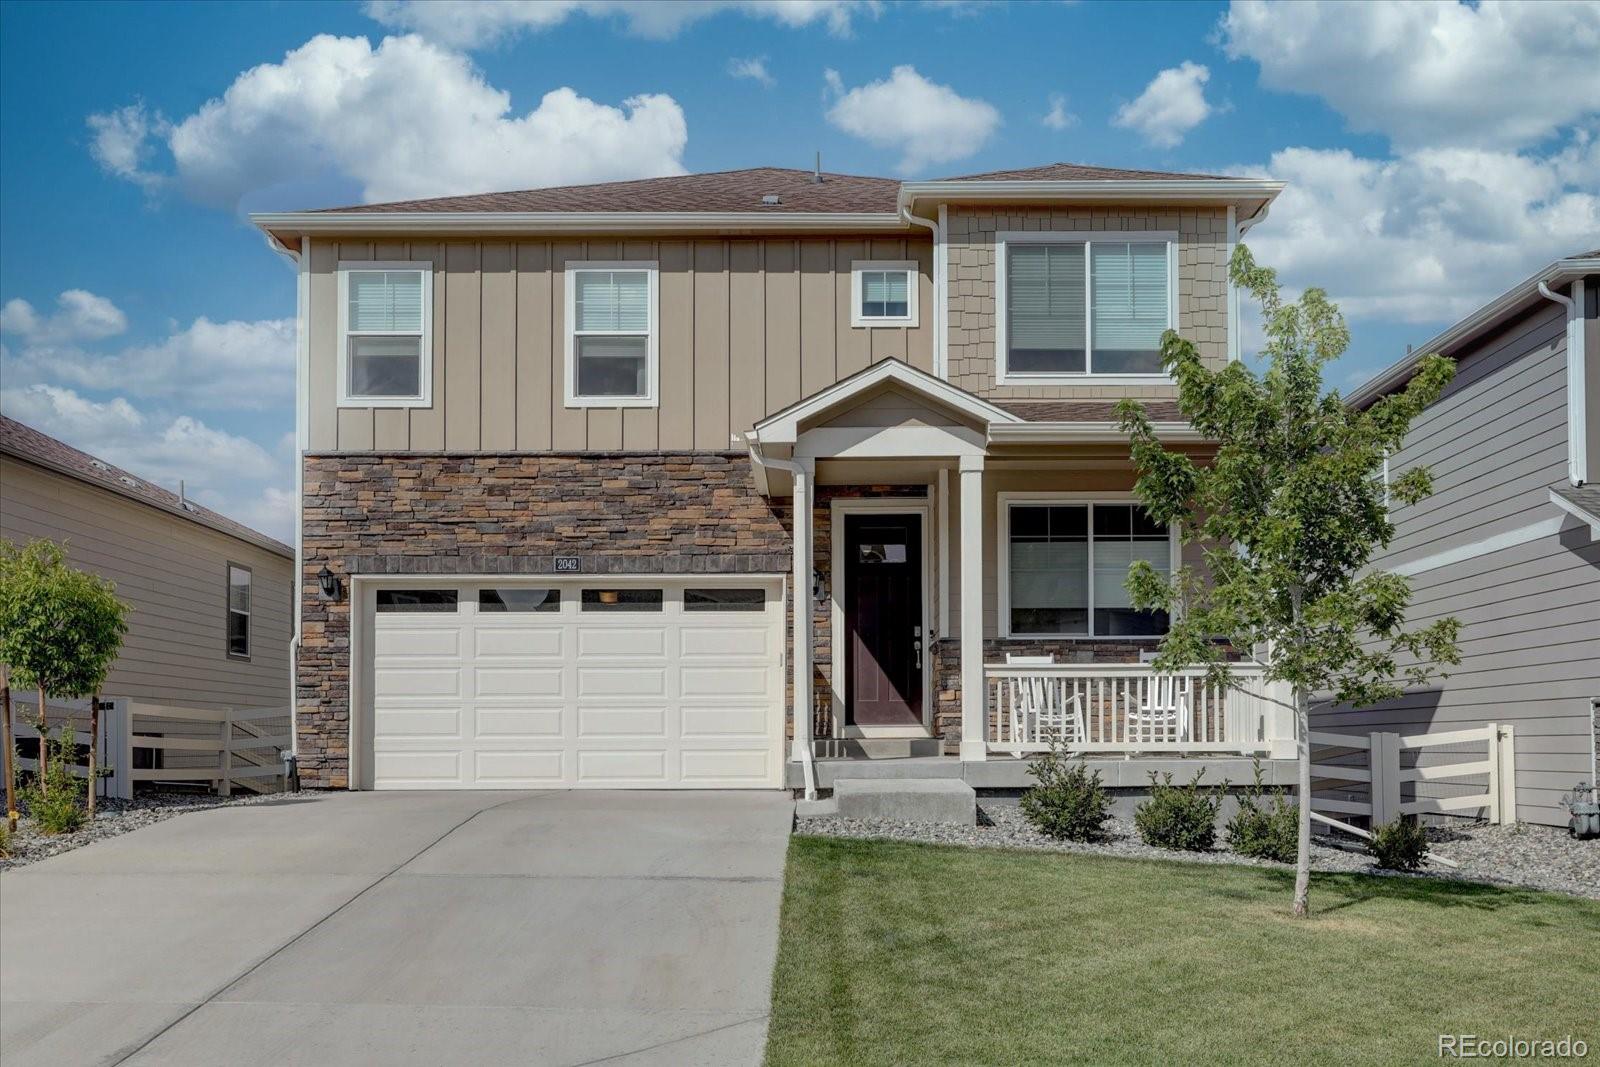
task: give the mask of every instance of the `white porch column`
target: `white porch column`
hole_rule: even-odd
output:
[[[790,758],[796,761],[804,760],[811,752],[814,739],[813,692],[813,609],[811,599],[813,560],[813,520],[812,497],[815,472],[815,459],[803,458],[796,461],[800,469],[793,474],[793,587],[794,644],[792,657],[794,730]]]
[[[983,562],[983,456],[962,456],[959,461],[960,501],[960,659],[962,722],[960,756],[965,762],[986,760],[986,689],[984,677],[983,624],[984,607]]]

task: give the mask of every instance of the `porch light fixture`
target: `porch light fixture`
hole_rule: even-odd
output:
[[[824,604],[828,598],[827,584],[820,570],[814,568],[812,576],[812,587],[811,591],[813,600],[819,605]]]
[[[331,571],[327,566],[323,565],[317,575],[320,591],[324,599],[331,600],[339,600],[341,589],[341,584],[338,576]]]

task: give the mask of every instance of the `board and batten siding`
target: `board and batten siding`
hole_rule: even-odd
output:
[[[721,450],[758,420],[882,359],[897,358],[932,371],[932,247],[926,238],[843,238],[609,239],[312,242],[310,249],[309,447],[313,451],[510,451]],[[427,262],[434,266],[432,404],[424,409],[337,406],[337,263],[369,260]],[[652,260],[659,264],[659,405],[652,408],[565,407],[565,270],[572,262]],[[915,261],[920,265],[919,326],[859,328],[850,326],[851,262],[869,260]]]
[[[1420,626],[1451,615],[1461,622],[1461,665],[1398,700],[1359,710],[1340,708],[1314,714],[1316,729],[1416,733],[1466,728],[1493,721],[1514,726],[1518,809],[1523,821],[1565,825],[1561,796],[1590,775],[1590,699],[1600,695],[1600,545],[1590,540],[1587,528],[1549,503],[1549,487],[1565,483],[1567,467],[1567,413],[1564,320],[1561,308],[1549,303],[1481,340],[1458,360],[1457,376],[1442,397],[1416,420],[1403,447],[1389,462],[1392,478],[1419,464],[1432,468],[1434,494],[1415,505],[1395,508],[1396,538],[1377,565],[1394,568],[1498,537],[1511,539],[1537,522],[1553,527],[1542,536],[1412,574],[1411,624]],[[1475,778],[1462,783],[1418,783],[1418,796],[1448,796],[1482,792]],[[1429,753],[1428,763],[1459,762],[1468,752]]]
[[[103,695],[177,706],[289,709],[289,645],[292,629],[292,560],[199,524],[8,456],[0,458],[0,536],[18,544],[41,538],[64,544],[69,565],[114,581],[117,595],[132,606],[123,649],[107,680]],[[252,570],[251,656],[247,661],[226,655],[227,565],[230,561]]]

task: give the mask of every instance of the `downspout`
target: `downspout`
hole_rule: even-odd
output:
[[[913,215],[907,207],[902,207],[900,212],[903,219],[909,224],[925,227],[930,230],[933,240],[933,269],[932,284],[934,297],[932,346],[934,376],[948,380],[948,363],[944,343],[946,324],[946,256],[944,228],[940,223]]]
[[[753,463],[762,468],[782,470],[794,476],[803,476],[806,472],[798,463],[764,456],[757,441],[747,432],[740,435],[746,446]],[[817,800],[817,779],[814,752],[814,744],[810,738],[801,749],[801,759],[805,785],[805,800],[812,801]],[[794,593],[793,609],[798,617],[798,611],[811,609],[808,589],[795,588]],[[798,734],[800,709],[796,708],[795,725]],[[808,707],[805,712],[809,719],[812,710]],[[795,521],[800,522],[797,515]]]
[[[1568,422],[1568,480],[1572,486],[1583,486],[1587,481],[1587,427],[1584,334],[1581,310],[1576,300],[1569,296],[1552,291],[1542,280],[1538,286],[1539,293],[1546,298],[1563,305],[1566,310],[1565,330],[1567,353],[1566,397]]]

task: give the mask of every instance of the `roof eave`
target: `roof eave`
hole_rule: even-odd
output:
[[[1052,421],[1015,424],[994,424],[989,427],[989,440],[994,444],[1104,443],[1128,443],[1129,435],[1118,423],[1101,421],[1089,422]],[[1175,443],[1207,443],[1211,441],[1184,421],[1155,422],[1152,427],[1158,439]]]
[[[1448,354],[1543,299],[1538,290],[1540,285],[1562,285],[1588,274],[1600,272],[1600,257],[1570,257],[1554,262],[1428,340],[1414,347],[1408,355],[1381,371],[1346,397],[1346,403],[1355,407],[1364,407],[1404,384],[1409,379],[1424,356],[1431,354]]]
[[[435,234],[668,233],[873,232],[905,232],[911,226],[895,212],[354,212],[314,212],[252,213],[249,221],[282,243],[286,235],[407,232]]]
[[[999,180],[906,182],[902,184],[898,201],[900,208],[914,210],[917,200],[997,202],[1034,202],[1044,200],[1069,200],[1081,202],[1116,202],[1134,200],[1153,200],[1190,203],[1233,203],[1274,199],[1286,187],[1282,181],[1247,179],[1155,179],[1139,180],[1117,179],[1077,181],[1067,180],[1044,181],[1007,179]]]

